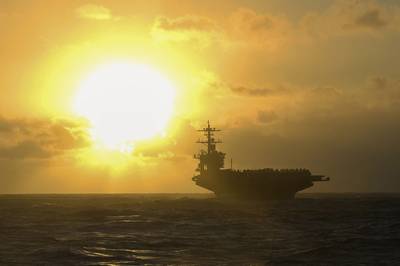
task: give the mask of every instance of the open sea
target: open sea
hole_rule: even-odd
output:
[[[124,194],[90,195],[0,195],[0,265],[200,265],[400,265],[400,195],[378,194],[300,194],[296,200],[260,203],[225,201],[215,199],[210,195],[188,194]]]

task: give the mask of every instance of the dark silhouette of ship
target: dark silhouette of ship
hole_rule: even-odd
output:
[[[195,170],[200,173],[192,178],[195,183],[199,186],[214,192],[217,197],[222,197],[240,199],[262,200],[277,199],[292,199],[297,192],[313,186],[313,182],[320,181],[329,181],[329,178],[322,175],[313,175],[308,169],[275,169],[269,168],[249,170],[236,170],[232,169],[232,160],[231,163],[231,168],[225,169],[224,166],[225,153],[216,150],[216,144],[222,141],[214,139],[214,132],[221,130],[211,127],[208,121],[208,126],[198,131],[204,132],[206,139],[197,141],[197,143],[206,144],[207,150],[202,150],[193,157],[199,160],[198,168]]]

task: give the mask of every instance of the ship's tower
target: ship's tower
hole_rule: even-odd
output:
[[[198,130],[199,132],[203,132],[206,139],[204,140],[198,140],[197,143],[203,144],[207,145],[207,151],[201,150],[200,153],[196,154],[194,157],[199,160],[199,164],[196,170],[200,172],[200,175],[214,173],[224,167],[224,163],[225,153],[220,152],[216,150],[216,143],[222,143],[221,141],[214,138],[214,132],[221,131],[218,129],[210,127],[210,123],[208,120],[207,127],[202,129]]]

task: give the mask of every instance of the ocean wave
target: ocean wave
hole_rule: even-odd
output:
[[[391,196],[334,196],[304,195],[300,200],[267,202],[262,204],[216,200],[208,196],[152,195],[117,195],[113,196],[87,195],[55,196],[36,197],[20,196],[2,197],[0,223],[0,265],[140,265],[145,264],[196,265],[200,264],[211,265],[299,265],[352,265],[357,264],[372,265],[376,262],[388,265],[400,261],[400,228],[397,216],[400,212],[400,198]]]

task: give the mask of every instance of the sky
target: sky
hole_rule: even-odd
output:
[[[179,1],[118,1],[104,0],[100,1],[0,0],[0,59],[3,67],[0,76],[0,193],[206,192],[193,184],[191,177],[195,174],[196,162],[193,157],[200,147],[195,142],[199,136],[195,129],[203,127],[208,119],[223,132],[218,136],[225,142],[219,146],[233,161],[234,168],[309,168],[313,173],[331,176],[331,181],[317,184],[306,192],[400,192],[399,167],[400,137],[400,1],[315,0],[291,1],[287,0]],[[134,143],[128,151],[108,150],[98,145],[93,135],[93,121],[73,110],[83,80],[98,67],[119,60],[148,65],[169,79],[175,90],[173,111],[162,133]],[[163,98],[156,93],[148,104],[156,107]],[[140,123],[121,116],[123,123]]]

